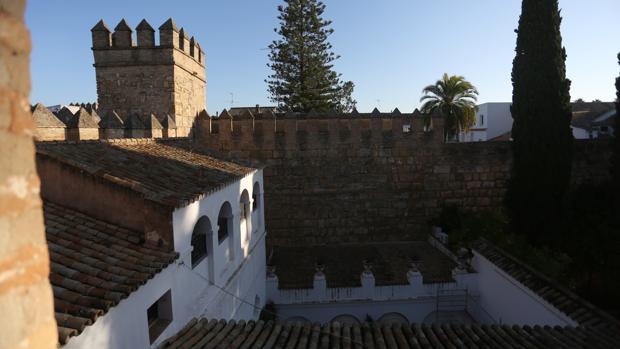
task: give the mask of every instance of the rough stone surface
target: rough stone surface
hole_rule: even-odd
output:
[[[35,167],[33,137],[35,126],[31,113],[28,97],[30,90],[29,68],[30,38],[23,21],[25,0],[0,0],[0,314],[0,348],[56,348],[57,334],[51,288],[48,278],[49,268],[49,259],[45,240],[41,202],[39,195],[39,181]]]
[[[402,125],[406,118],[385,116],[377,117],[339,119],[335,118],[313,119],[298,117],[293,118],[242,120],[201,120],[196,137],[206,152],[248,161],[253,165],[264,164],[266,222],[269,229],[268,243],[272,246],[295,246],[385,241],[424,240],[427,233],[428,221],[438,213],[443,204],[455,204],[473,210],[499,208],[502,204],[511,163],[510,142],[490,142],[451,144],[443,144],[441,132],[423,132],[422,120],[414,117],[410,132],[403,134]],[[576,143],[574,181],[578,183],[588,179],[601,180],[607,177],[608,148],[605,142],[587,141]],[[441,119],[435,119],[435,130],[442,130]]]
[[[146,115],[153,113],[158,116],[171,115],[176,123],[179,137],[189,135],[195,117],[206,108],[206,75],[203,54],[198,48],[194,55],[190,55],[189,49],[185,50],[180,47],[180,41],[177,34],[172,46],[166,45],[155,46],[143,45],[124,47],[113,44],[109,47],[97,47],[95,44],[93,50],[95,62],[98,99],[101,110],[105,112],[115,110],[125,121],[131,114]],[[164,29],[160,29],[160,36],[171,34]]]

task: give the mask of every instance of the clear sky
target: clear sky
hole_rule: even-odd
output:
[[[438,79],[444,73],[463,75],[479,88],[481,102],[511,101],[511,71],[521,0],[325,0],[326,8],[325,18],[333,20],[335,32],[330,38],[335,52],[341,56],[334,66],[344,79],[353,81],[356,86],[354,94],[360,111],[369,111],[377,105],[381,111],[389,111],[396,107],[408,113],[418,106],[422,88]],[[26,18],[32,37],[32,100],[51,105],[76,101],[85,102],[97,100],[90,29],[101,18],[112,28],[124,17],[133,28],[145,17],[155,29],[169,17],[197,39],[206,53],[207,85],[207,110],[211,113],[230,107],[232,92],[235,106],[270,105],[264,81],[269,72],[266,46],[276,37],[273,29],[278,25],[276,7],[282,0],[177,0],[173,1],[155,0],[29,0]],[[563,18],[562,31],[567,53],[568,76],[572,81],[571,98],[611,100],[615,97],[614,79],[620,72],[616,56],[620,49],[620,0],[560,0]]]

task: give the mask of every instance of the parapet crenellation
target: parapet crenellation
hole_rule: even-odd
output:
[[[181,137],[189,135],[196,115],[206,108],[206,80],[205,55],[195,37],[190,37],[184,28],[179,29],[171,17],[159,27],[159,42],[156,41],[155,30],[146,20],[142,20],[135,28],[136,34],[135,39],[132,29],[124,19],[119,22],[112,32],[102,19],[91,30],[97,84],[98,104],[104,113],[114,110],[122,117],[135,114],[146,115],[152,112],[158,115],[171,115]]]
[[[211,149],[221,149],[225,151],[264,153],[279,149],[286,149],[290,155],[292,150],[322,150],[334,152],[340,151],[342,147],[347,147],[352,151],[374,147],[391,147],[398,143],[436,145],[443,144],[443,132],[436,132],[432,130],[443,128],[442,118],[433,117],[433,129],[425,129],[424,116],[417,110],[412,113],[402,113],[397,110],[390,113],[360,113],[356,111],[349,113],[274,113],[270,111],[263,113],[256,113],[249,109],[234,118],[226,109],[216,118],[198,118],[195,127],[195,134],[200,143]]]
[[[113,61],[138,59],[146,61],[150,59],[155,64],[156,60],[165,58],[165,53],[158,54],[144,55],[136,54],[136,51],[147,49],[148,50],[156,50],[175,49],[183,53],[192,58],[195,62],[204,67],[204,52],[193,36],[190,38],[184,28],[178,29],[173,19],[171,17],[159,27],[159,45],[156,45],[155,34],[155,30],[144,18],[135,28],[137,40],[134,40],[133,31],[125,19],[122,19],[114,29],[114,31],[110,30],[107,24],[102,19],[91,29],[92,37],[92,48],[95,52],[100,51],[109,53],[101,53],[96,59],[95,65],[100,64],[113,63]],[[128,53],[123,55],[113,51],[124,51],[126,50],[133,51],[133,55]]]

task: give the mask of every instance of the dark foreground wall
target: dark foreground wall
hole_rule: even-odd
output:
[[[249,161],[255,164],[264,164],[266,219],[270,245],[284,246],[297,245],[315,245],[351,242],[412,240],[424,239],[428,229],[427,223],[443,205],[452,203],[474,210],[500,207],[502,203],[511,162],[510,142],[496,142],[443,144],[441,131],[424,132],[421,120],[413,117],[411,132],[403,133],[403,123],[410,124],[412,117],[386,114],[380,117],[352,118],[305,118],[301,117],[276,119],[200,120],[196,136],[200,145],[212,153]],[[590,178],[600,180],[607,175],[607,145],[595,142],[578,142],[575,165],[575,180],[580,181]],[[441,130],[441,120],[435,119],[435,130]]]

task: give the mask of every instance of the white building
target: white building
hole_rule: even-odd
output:
[[[511,130],[512,126],[512,117],[510,109],[511,103],[507,102],[494,102],[490,103],[485,103],[478,106],[479,108],[476,114],[476,122],[472,128],[467,132],[461,132],[459,139],[462,142],[470,142],[487,141],[502,135]]]
[[[616,113],[615,104],[610,102],[602,102],[596,101],[594,102],[576,102],[572,104],[573,108],[573,116],[571,124],[573,135],[575,139],[590,139],[602,137],[608,137],[614,135],[614,129]]]
[[[265,236],[262,170],[237,165],[150,140],[124,140],[119,142],[45,143],[38,145],[38,158],[46,203],[46,227],[51,257],[51,275],[61,344],[66,348],[154,348],[164,339],[178,331],[194,317],[215,317],[225,319],[256,319],[265,299]],[[158,222],[155,226],[165,225],[171,228],[171,244],[167,246],[165,231],[128,229],[123,224],[96,217],[99,213],[90,210],[88,203],[96,199],[99,212],[106,211],[108,205],[116,205],[120,217],[127,206],[136,210],[125,214],[140,216],[143,210],[158,210],[155,216],[144,215]],[[133,206],[133,199],[149,201],[149,205]],[[63,179],[53,180],[60,170]],[[70,202],[79,196],[82,202]],[[112,196],[117,201],[105,201]]]

